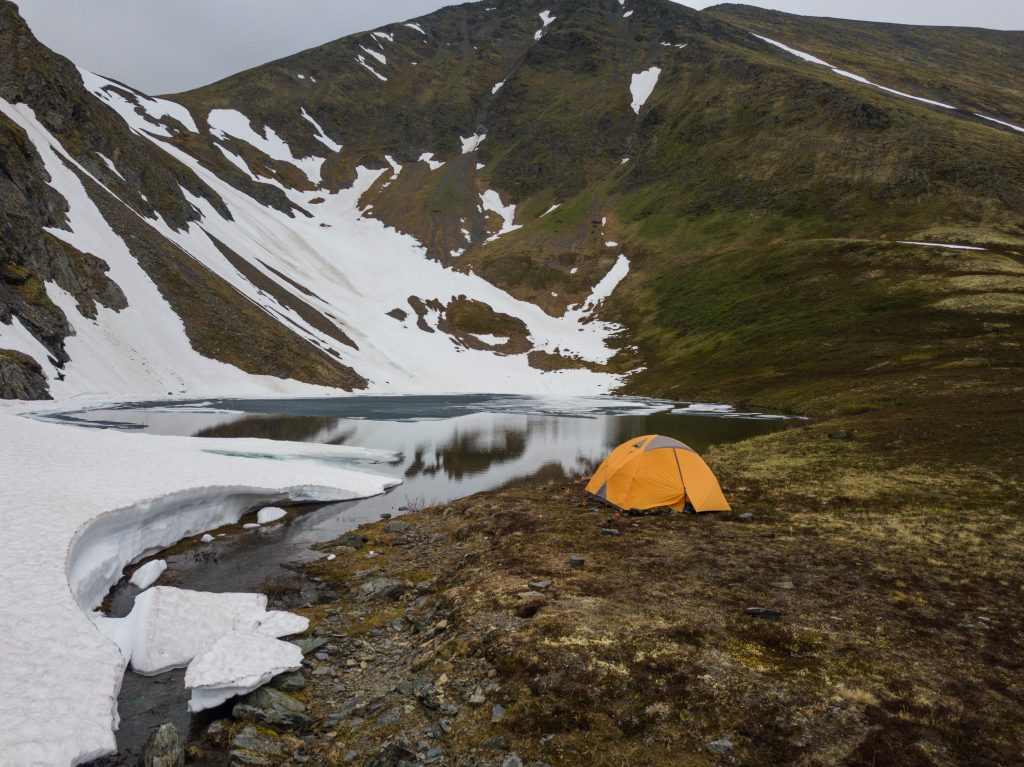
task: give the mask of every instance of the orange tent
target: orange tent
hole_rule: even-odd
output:
[[[616,447],[599,467],[587,486],[587,492],[599,499],[622,510],[645,510],[666,506],[681,511],[687,500],[697,512],[723,511],[731,510],[714,475],[700,456],[692,449],[679,441],[659,435],[648,435],[635,438]]]

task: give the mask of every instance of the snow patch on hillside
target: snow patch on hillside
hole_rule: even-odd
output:
[[[488,242],[495,240],[504,235],[523,227],[514,223],[516,204],[503,204],[499,193],[494,190],[487,190],[480,195],[483,210],[494,212],[502,218],[502,225],[499,231],[488,238]]]
[[[222,140],[231,137],[246,143],[267,155],[272,159],[291,164],[303,171],[312,183],[319,184],[321,180],[321,169],[325,158],[313,157],[296,158],[287,143],[270,127],[264,127],[262,135],[253,128],[250,119],[235,109],[213,109],[207,117],[211,135]]]
[[[929,105],[951,110],[957,109],[954,106],[941,102],[917,96],[874,83],[861,76],[838,68],[812,55],[790,47],[782,43],[763,36],[751,33],[755,37],[781,49],[807,62],[823,66],[828,68],[838,75],[875,88],[888,93]]]
[[[328,137],[323,129],[317,121],[303,107],[301,111],[302,117],[310,123],[315,129],[314,138],[324,145],[333,152],[340,152],[343,146]]]
[[[83,69],[79,68],[85,88],[117,112],[133,129],[169,138],[172,134],[166,126],[157,124],[165,118],[171,118],[193,133],[199,133],[198,128],[190,112],[183,106],[174,102],[148,96],[126,86]],[[132,93],[137,103],[132,103],[123,93]]]
[[[647,101],[653,92],[659,79],[662,70],[657,66],[633,75],[630,88],[633,99],[631,107],[635,113],[639,114],[640,110]]]
[[[467,154],[477,150],[482,142],[486,139],[487,135],[485,132],[481,134],[473,134],[468,137],[460,137],[462,148],[462,154]]]

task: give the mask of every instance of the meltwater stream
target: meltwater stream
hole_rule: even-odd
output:
[[[159,583],[204,591],[258,591],[288,566],[323,556],[312,548],[383,514],[400,515],[405,509],[444,503],[464,496],[525,481],[562,481],[592,471],[612,447],[634,436],[657,433],[679,439],[702,453],[710,446],[784,429],[793,424],[791,419],[737,412],[718,406],[681,405],[665,401],[611,397],[563,398],[462,395],[454,396],[367,396],[289,400],[208,400],[200,402],[137,403],[62,415],[63,420],[106,428],[135,429],[147,433],[215,438],[258,438],[380,448],[401,454],[393,463],[361,464],[350,467],[402,479],[402,484],[383,496],[292,511],[284,524],[250,530],[232,527],[208,546],[189,541],[157,555],[169,564]],[[194,719],[187,714],[182,670],[149,679],[127,672],[120,697],[119,756],[97,764],[133,764],[153,727],[171,720],[185,733],[211,720],[208,711]],[[108,606],[111,615],[127,615],[138,591],[124,581],[113,590]]]

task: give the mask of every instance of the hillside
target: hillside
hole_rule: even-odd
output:
[[[628,393],[810,415],[799,427],[712,449],[707,456],[735,510],[729,514],[618,519],[587,503],[579,483],[518,485],[420,512],[323,547],[336,554],[286,578],[315,578],[324,601],[301,608],[340,651],[318,655],[300,696],[311,718],[292,732],[221,721],[192,743],[194,763],[223,764],[228,749],[269,748],[266,764],[298,759],[389,765],[442,749],[438,764],[595,764],[705,764],[1008,765],[1024,747],[1020,594],[1024,330],[1024,34],[806,18],[730,4],[695,12],[668,0],[498,0],[460,5],[313,48],[186,93],[155,97],[83,69],[40,46],[8,0],[0,6],[0,398],[322,395],[343,391]],[[357,599],[365,580],[385,574],[406,590],[399,601]],[[447,693],[460,702],[446,727],[438,711]],[[745,612],[756,604],[778,609],[766,621]]]
[[[452,390],[465,378],[445,374],[472,359],[492,389],[626,390],[667,396],[756,397],[764,404],[820,412],[834,411],[844,372],[915,354],[946,362],[982,354],[971,328],[981,316],[997,321],[1018,312],[1024,141],[1017,130],[973,113],[1014,124],[1018,34],[939,30],[804,19],[728,5],[698,13],[665,0],[466,4],[325,45],[168,99],[155,99],[75,68],[34,41],[9,2],[3,7],[4,89],[7,175],[2,345],[6,397],[97,391],[312,390],[304,385],[385,390]],[[90,243],[60,211],[78,191],[49,183],[27,106],[73,164],[66,184],[84,189],[102,236]],[[807,51],[896,91],[955,102],[957,109],[938,107],[843,77],[753,36],[805,43]],[[131,373],[125,381],[91,365],[101,347]],[[987,248],[966,253],[898,244],[898,240],[951,242]],[[175,341],[138,336],[127,316],[137,312]],[[793,382],[816,384],[812,400],[789,396]],[[154,352],[155,345],[182,349],[174,359]],[[124,285],[148,283],[133,300]]]

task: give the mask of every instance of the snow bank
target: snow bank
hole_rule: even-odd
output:
[[[217,455],[202,450],[204,441],[70,427],[0,413],[0,466],[5,467],[0,488],[0,523],[4,530],[4,544],[0,549],[0,652],[6,667],[0,678],[0,762],[21,765],[72,765],[115,750],[116,700],[126,662],[119,648],[89,617],[127,564],[183,538],[238,519],[250,509],[284,501],[331,501],[378,494],[395,481],[318,462]],[[143,593],[139,599],[163,602],[161,586]],[[118,641],[134,643],[133,626],[123,624]],[[268,443],[263,454],[271,455],[278,443]],[[283,453],[298,449],[284,442]]]
[[[248,144],[275,160],[291,164],[303,171],[312,183],[319,184],[321,179],[321,169],[325,158],[313,157],[296,158],[287,143],[270,127],[263,127],[263,135],[253,128],[250,120],[239,111],[232,109],[213,109],[207,118],[211,134],[222,140],[229,136]]]
[[[635,113],[639,114],[640,110],[647,101],[654,90],[656,86],[662,70],[658,67],[652,67],[649,69],[633,75],[630,88],[633,99],[631,107]]]

